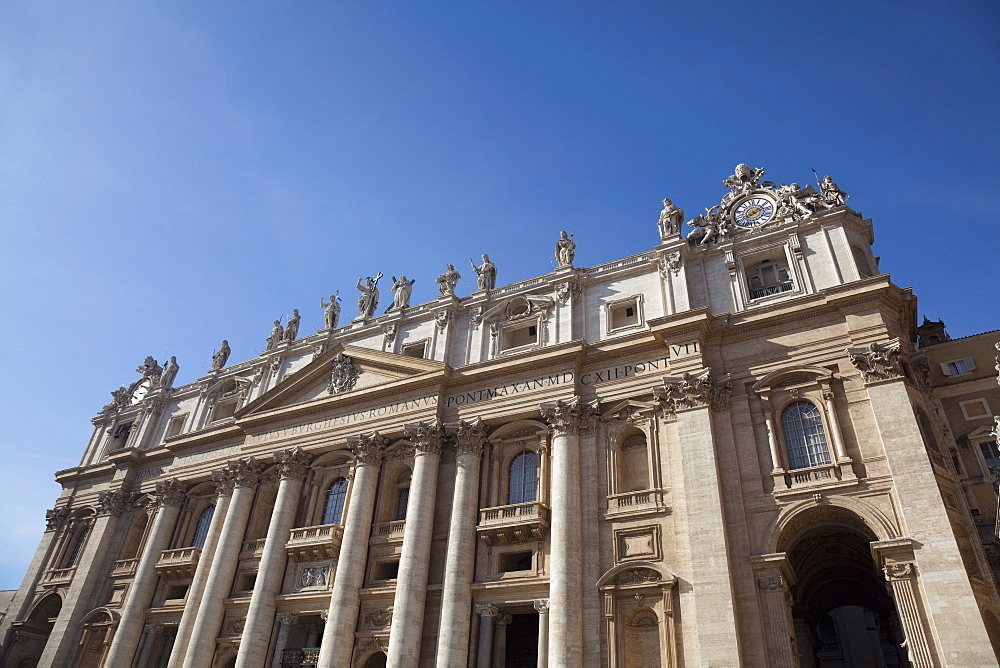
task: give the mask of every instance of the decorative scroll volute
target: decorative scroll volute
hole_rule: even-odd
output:
[[[365,465],[380,466],[384,457],[384,449],[387,443],[387,439],[383,438],[377,431],[366,434],[350,437],[347,440],[349,448],[355,457],[357,465]]]
[[[480,418],[477,418],[470,422],[462,420],[452,430],[455,438],[457,454],[472,454],[480,457],[486,440],[486,429]]]
[[[169,478],[169,479],[157,482],[153,496],[157,505],[162,506],[167,506],[179,508],[183,505],[186,497],[187,486],[181,483],[176,478]]]
[[[559,400],[553,403],[542,404],[539,408],[542,415],[546,420],[552,430],[559,434],[577,434],[582,428],[590,426],[597,412],[598,402],[584,403],[579,396],[575,396],[570,400],[566,402]]]
[[[310,461],[312,460],[312,456],[306,453],[300,448],[294,448],[274,453],[274,458],[278,465],[279,474],[283,478],[302,480],[308,471]]]
[[[404,433],[406,437],[414,446],[416,455],[427,454],[439,456],[444,442],[445,432],[437,418],[429,421],[404,426]]]

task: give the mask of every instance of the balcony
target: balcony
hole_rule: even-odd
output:
[[[477,532],[488,546],[525,542],[542,539],[548,531],[548,509],[539,502],[524,503],[481,509]]]
[[[373,526],[372,537],[373,541],[389,543],[402,542],[405,525],[405,520],[397,520],[395,521],[377,524]]]
[[[826,465],[802,469],[793,470],[789,472],[792,486],[816,482],[830,481],[838,479],[836,472],[837,466],[830,464]]]
[[[240,555],[240,559],[247,559],[260,558],[263,553],[265,542],[264,538],[244,541]]]
[[[69,584],[70,583],[76,570],[75,566],[72,567],[59,569],[52,569],[47,572],[43,578],[42,585],[46,587]]]
[[[196,547],[188,547],[163,551],[155,567],[158,575],[167,579],[178,579],[190,577],[194,575],[202,550]]]
[[[670,509],[666,502],[666,491],[661,489],[651,489],[627,492],[608,496],[608,508],[605,516],[608,520],[624,516],[636,516],[650,514],[668,513]]]
[[[343,527],[336,524],[328,524],[309,527],[292,529],[286,546],[286,550],[290,558],[300,562],[334,559],[338,556],[343,535]]]
[[[750,290],[750,296],[751,300],[755,300],[761,298],[774,295],[793,290],[793,283],[790,281],[785,281],[773,285],[769,285],[759,288]]]
[[[116,561],[110,574],[111,577],[126,577],[133,576],[137,570],[138,559],[125,559]]]
[[[282,650],[280,664],[281,668],[304,668],[317,666],[320,650],[319,648],[291,648]]]

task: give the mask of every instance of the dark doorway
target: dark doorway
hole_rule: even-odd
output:
[[[537,665],[539,618],[538,614],[513,614],[511,623],[506,626],[506,648],[504,664],[505,668],[533,668]]]

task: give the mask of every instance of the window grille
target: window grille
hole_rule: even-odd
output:
[[[511,462],[509,472],[508,497],[508,504],[516,504],[533,502],[537,499],[538,476],[538,455],[532,451],[525,451],[516,456]]]
[[[784,437],[789,459],[789,469],[794,470],[830,464],[831,460],[819,408],[809,401],[798,401],[791,404],[783,411],[781,420]]]

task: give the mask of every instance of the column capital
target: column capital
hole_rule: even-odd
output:
[[[388,441],[376,431],[366,434],[361,434],[357,436],[348,437],[347,442],[351,451],[355,456],[357,466],[366,465],[377,466],[381,465],[384,455],[384,449]]]
[[[539,406],[539,410],[548,423],[551,429],[558,433],[565,434],[577,434],[581,428],[590,424],[597,411],[598,402],[584,403],[579,396],[574,396],[568,401],[558,400],[553,403],[544,403]]]
[[[495,623],[500,626],[504,626],[510,624],[513,620],[512,615],[506,612],[500,612],[496,617]]]
[[[904,375],[900,361],[901,352],[898,337],[883,344],[872,342],[865,348],[850,348],[846,350],[848,358],[854,367],[860,372],[866,385],[876,381],[892,379]]]
[[[229,473],[228,469],[222,469],[217,469],[212,471],[212,479],[216,486],[216,492],[218,497],[231,496],[235,482],[233,476]]]
[[[549,613],[550,603],[548,599],[542,599],[533,601],[533,605],[536,611],[540,614],[545,614]]]
[[[152,495],[156,506],[168,506],[178,508],[182,506],[186,498],[187,486],[181,483],[175,478],[170,478],[165,480],[156,482],[155,491]]]
[[[290,626],[295,625],[298,621],[299,617],[297,614],[288,612],[280,612],[276,614],[276,619],[282,626]]]
[[[59,506],[46,511],[45,519],[46,521],[46,532],[59,530],[64,526],[69,517],[69,508],[66,506]]]
[[[132,494],[125,494],[120,490],[106,491],[100,493],[97,502],[97,516],[107,515],[120,516],[132,502],[133,498]]]
[[[144,633],[153,636],[162,634],[164,628],[164,624],[147,624],[144,628]]]
[[[300,448],[296,447],[274,453],[274,458],[278,465],[279,476],[283,479],[292,479],[299,480],[303,479],[308,471],[310,461],[312,460],[312,456],[306,453]]]
[[[404,425],[404,435],[414,446],[416,455],[429,454],[439,456],[444,440],[444,431],[438,419],[435,418],[429,421],[412,424]]]
[[[235,487],[252,488],[256,487],[261,481],[261,473],[266,466],[252,457],[246,457],[235,461],[230,461],[223,470],[230,476]]]
[[[704,369],[696,374],[686,373],[679,377],[664,377],[662,387],[653,387],[654,398],[666,416],[673,417],[678,411],[699,408],[711,405],[716,412],[728,411],[732,392],[731,380],[727,377],[718,382],[711,375],[709,369]]]
[[[480,457],[486,440],[486,429],[481,419],[477,417],[476,419],[470,422],[463,420],[450,428],[455,437],[457,454],[472,454]]]
[[[500,614],[500,610],[498,606],[491,604],[475,604],[475,612],[482,617],[495,617]]]

